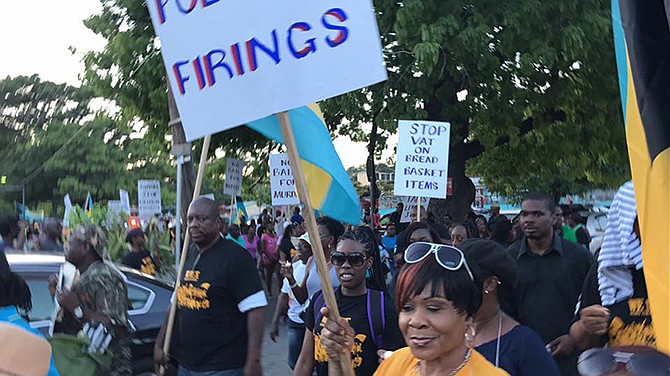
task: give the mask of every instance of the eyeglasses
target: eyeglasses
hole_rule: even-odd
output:
[[[426,242],[418,242],[410,244],[405,252],[404,259],[406,263],[411,264],[417,263],[423,260],[431,254],[435,254],[436,261],[444,268],[451,271],[455,271],[464,266],[473,282],[474,280],[473,275],[468,265],[462,252],[457,248],[451,246],[445,245],[434,244]]]
[[[636,376],[666,376],[670,375],[670,358],[666,355],[656,351],[638,352],[632,352],[616,351],[612,349],[590,349],[581,354],[577,364],[579,373],[583,376],[599,376],[607,374],[617,369],[619,362],[624,364],[629,375]]]
[[[346,254],[341,252],[331,252],[331,261],[333,265],[340,267],[344,265],[347,260],[352,267],[358,267],[362,266],[365,262],[367,258],[365,254],[358,252],[350,253]]]

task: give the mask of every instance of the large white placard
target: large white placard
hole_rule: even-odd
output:
[[[443,199],[447,197],[447,179],[450,133],[450,123],[423,121],[401,121],[398,126],[399,132],[395,175],[394,194],[402,196],[429,197]]]
[[[404,206],[400,221],[402,223],[411,222],[411,218],[412,218],[411,214],[413,209],[416,208],[418,202],[417,197],[403,197],[402,201],[404,204]],[[428,207],[430,202],[430,198],[422,198],[421,204],[427,214]]]
[[[274,114],[326,99],[385,80],[387,76],[384,66],[379,33],[371,0],[287,0],[277,1],[255,0],[148,0],[147,3],[155,30],[160,39],[163,58],[188,141],[192,140]]]
[[[272,196],[272,206],[293,205],[299,204],[300,201],[295,189],[295,184],[288,157],[286,153],[280,154],[270,154],[270,177]]]
[[[160,184],[158,180],[138,180],[138,205],[139,215],[142,219],[153,215],[162,213],[161,199]]]
[[[226,163],[226,174],[224,184],[223,193],[227,195],[236,196],[242,196],[242,176],[243,170],[245,163],[240,160],[232,158],[227,158]]]

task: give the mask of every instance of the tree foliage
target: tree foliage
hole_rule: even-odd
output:
[[[12,185],[24,184],[26,188],[26,200],[30,207],[42,202],[50,202],[52,211],[63,205],[63,196],[69,193],[73,202],[83,203],[88,193],[96,200],[118,199],[118,188],[126,188],[134,198],[137,179],[160,179],[164,188],[163,199],[166,204],[174,201],[173,185],[174,174],[166,154],[149,140],[143,140],[132,134],[129,128],[122,125],[108,115],[93,113],[88,105],[92,94],[86,89],[77,88],[40,81],[38,76],[9,78],[0,81],[0,98],[6,98],[0,105],[0,112],[3,116],[0,128],[0,141],[4,146],[0,154],[4,173]]]
[[[539,2],[529,0],[513,3],[493,1],[375,0],[389,77],[389,81],[326,102],[325,111],[331,122],[345,120],[344,132],[359,129],[375,117],[386,134],[395,132],[397,119],[424,119],[450,122],[452,127],[449,174],[454,180],[455,197],[450,200],[449,209],[461,215],[472,202],[474,190],[465,172],[480,175],[492,190],[514,196],[530,190],[542,190],[558,196],[594,187],[615,186],[628,176],[613,52],[609,3],[595,0],[579,1],[574,0]]]

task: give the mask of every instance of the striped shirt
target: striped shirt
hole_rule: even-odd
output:
[[[602,304],[607,306],[628,298],[633,295],[633,282],[631,268],[639,270],[643,267],[641,247],[641,242],[633,228],[637,213],[634,190],[632,181],[628,181],[620,187],[613,200],[608,215],[608,220],[601,250],[598,259],[598,281]]]

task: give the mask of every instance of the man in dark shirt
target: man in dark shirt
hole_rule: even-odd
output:
[[[292,222],[290,223],[295,223],[302,224],[304,221],[304,219],[300,213],[300,208],[301,207],[297,206],[294,209],[293,214],[290,220]]]
[[[152,256],[148,249],[147,251],[145,233],[140,229],[135,229],[127,232],[126,240],[131,246],[131,250],[123,256],[121,261],[123,265],[125,265],[150,275],[156,275],[160,267],[160,262],[157,254]]]
[[[497,225],[501,222],[503,222],[508,220],[506,216],[501,214],[500,213],[500,206],[497,204],[492,204],[490,210],[490,217],[488,221],[488,227],[490,232],[494,232]]]
[[[401,223],[401,220],[404,209],[404,202],[399,202],[396,207],[395,211],[385,215],[380,219],[383,219],[388,216],[389,218],[389,222],[394,224],[396,228],[396,231],[399,235],[409,224],[409,222]]]
[[[589,248],[590,236],[588,232],[580,222],[581,218],[580,213],[574,212],[565,219],[566,225],[570,227],[574,233],[576,238],[576,242],[581,245],[587,249]]]
[[[43,236],[40,242],[40,250],[45,251],[59,252],[63,252],[62,237],[62,226],[59,220],[55,218],[45,218],[43,225]]]
[[[520,224],[525,236],[518,242],[512,245],[508,250],[517,263],[519,274],[518,284],[509,302],[508,313],[520,322],[536,331],[547,345],[547,349],[554,356],[563,376],[579,375],[576,368],[577,355],[574,340],[568,335],[584,280],[592,263],[591,253],[576,244],[554,235],[552,224],[554,220],[555,204],[549,196],[542,194],[531,194],[523,201],[520,214]]]
[[[206,374],[216,376],[262,376],[260,361],[264,323],[264,308],[268,303],[250,253],[231,240],[222,238],[219,232],[221,219],[214,201],[200,197],[189,206],[187,221],[189,234],[195,245],[187,255],[176,296],[177,311],[174,330],[175,334],[174,352],[179,364],[179,375],[186,376]],[[163,348],[166,331],[168,314],[158,335],[154,349],[154,360],[156,368],[168,365]]]

